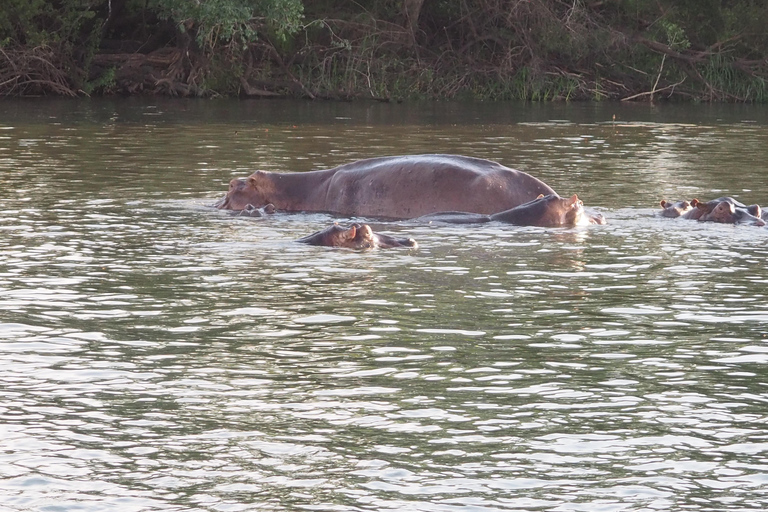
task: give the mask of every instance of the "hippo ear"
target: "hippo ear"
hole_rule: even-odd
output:
[[[702,205],[701,201],[696,198],[695,198],[690,201],[690,205],[693,207],[699,207],[699,205]]]
[[[660,202],[660,206],[663,208],[666,208],[667,204],[668,204],[666,200],[662,199]]]
[[[580,201],[576,193],[574,195],[570,197],[569,202],[569,204],[574,205],[576,205],[580,203]]]
[[[546,196],[543,195],[545,194],[539,194],[536,199],[540,199]]]

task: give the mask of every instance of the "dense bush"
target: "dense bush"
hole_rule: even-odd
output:
[[[149,93],[179,95],[232,95],[348,98],[365,97],[387,100],[415,98],[548,99],[686,99],[716,101],[768,101],[768,30],[768,10],[764,1],[754,0],[363,0],[352,2],[335,0],[12,0],[5,0],[0,15],[0,95],[44,94]]]

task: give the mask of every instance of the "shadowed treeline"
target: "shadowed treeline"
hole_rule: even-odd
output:
[[[290,97],[343,99],[366,98],[388,101],[412,99],[557,100],[584,99],[616,99],[640,101],[675,100],[759,102],[768,101],[768,31],[768,10],[764,3],[747,0],[630,0],[617,2],[600,0],[362,0],[358,2],[282,0],[151,0],[139,3],[128,0],[7,0],[0,14],[0,94],[10,96],[40,95],[153,94],[176,96],[209,96]]]

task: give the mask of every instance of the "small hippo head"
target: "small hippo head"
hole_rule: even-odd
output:
[[[235,178],[230,181],[229,189],[225,197],[214,205],[217,209],[236,210],[243,210],[250,205],[253,208],[259,208],[263,207],[272,201],[268,198],[268,193],[273,189],[263,178],[264,172],[258,171],[246,178]]]
[[[541,212],[538,221],[531,224],[543,227],[556,227],[560,226],[565,227],[582,226],[592,223],[589,216],[584,209],[583,203],[575,193],[569,198],[562,198],[555,194],[551,194],[546,196],[541,196],[536,200],[541,202]],[[595,223],[602,219],[604,224],[604,219],[600,215],[595,217]]]
[[[258,208],[249,203],[241,210],[236,214],[241,216],[262,217],[273,214],[277,211],[274,205],[270,203],[260,208]]]
[[[684,200],[672,202],[664,200],[659,203],[663,209],[661,213],[661,216],[673,218],[679,217],[692,210],[694,206],[691,202]],[[693,202],[698,202],[695,198]]]
[[[346,233],[347,237],[343,244],[337,245],[338,246],[355,249],[371,249],[376,247],[376,239],[373,231],[368,224],[365,224],[354,223],[349,227]]]
[[[396,247],[417,247],[417,244],[413,238],[401,239],[386,235],[373,232],[372,228],[367,224],[354,223],[349,229],[352,230],[351,237],[347,239],[345,243],[339,246],[348,248],[357,249],[391,248]]]
[[[412,238],[402,239],[375,233],[368,224],[355,223],[347,227],[341,226],[336,222],[332,226],[302,238],[297,241],[312,245],[362,250],[380,248],[405,247],[417,248],[417,244]]]
[[[575,194],[569,198],[563,198],[555,193],[547,195],[540,195],[533,200],[506,211],[491,215],[490,219],[517,225],[545,227],[570,227],[586,225],[592,223],[599,224],[604,223],[604,218],[598,214],[591,217],[585,212],[583,203]]]

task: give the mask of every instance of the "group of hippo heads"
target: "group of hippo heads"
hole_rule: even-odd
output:
[[[685,200],[672,202],[664,200],[660,202],[662,209],[661,215],[665,217],[689,219],[704,222],[713,222],[731,224],[744,224],[756,226],[765,226],[768,221],[768,212],[763,211],[759,205],[755,204],[747,206],[731,197],[722,197],[705,202],[695,199],[689,201]]]
[[[577,194],[565,199],[542,181],[524,172],[508,168],[496,162],[464,156],[435,154],[384,157],[361,160],[330,169],[296,173],[277,173],[257,171],[245,178],[232,179],[226,196],[215,205],[218,209],[234,210],[248,216],[262,216],[276,211],[299,212],[321,212],[381,219],[421,222],[472,223],[501,222],[523,226],[570,227],[606,223],[602,214],[587,212]],[[413,247],[417,244],[411,239],[399,239],[375,233],[368,224],[357,223],[346,227],[337,224],[299,240],[309,244],[352,248]]]
[[[347,216],[426,223],[446,223],[461,224],[499,222],[522,226],[571,227],[606,223],[601,213],[587,211],[578,196],[561,197],[549,186],[533,176],[489,160],[457,155],[430,154],[372,158],[349,163],[331,169],[294,173],[255,172],[248,177],[232,179],[226,196],[214,205],[219,209],[232,210],[248,216],[263,216],[276,212],[322,212]],[[758,205],[747,206],[729,197],[722,197],[705,203],[698,200],[670,202],[662,201],[662,216],[735,224],[765,225],[768,220]],[[413,238],[400,239],[374,232],[368,224],[359,223],[343,226],[336,224],[298,240],[306,244],[361,249],[417,246]]]

